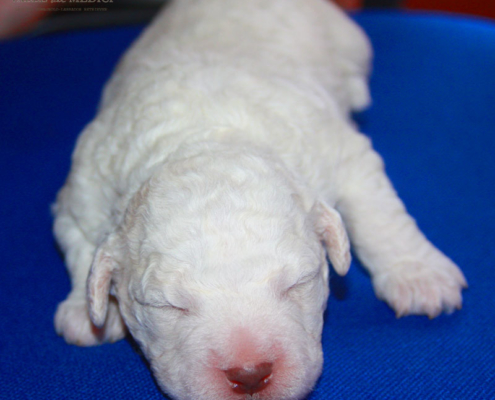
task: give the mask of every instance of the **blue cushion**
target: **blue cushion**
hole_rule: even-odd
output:
[[[408,208],[428,237],[462,267],[471,287],[464,293],[464,308],[459,312],[432,320],[425,317],[395,318],[394,313],[374,296],[371,282],[355,260],[347,277],[332,281],[333,294],[329,301],[323,337],[325,364],[323,375],[310,399],[495,399],[495,250],[495,25],[487,21],[448,17],[387,13],[362,13],[355,17],[369,34],[376,52],[371,88],[374,105],[356,118],[384,158],[390,176]],[[57,303],[64,299],[70,288],[64,264],[54,245],[49,207],[68,172],[71,154],[77,135],[94,114],[103,85],[121,54],[142,29],[134,27],[70,33],[11,41],[0,45],[0,178],[3,188],[0,198],[1,252],[0,285],[0,397],[7,399],[163,399],[138,351],[129,340],[88,349],[68,345],[54,333],[52,319]]]

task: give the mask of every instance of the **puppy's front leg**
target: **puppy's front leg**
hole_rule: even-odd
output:
[[[384,171],[383,163],[380,157],[368,144],[357,157],[351,157],[347,162],[346,174],[338,202],[338,207],[343,216],[353,244],[358,256],[371,275],[376,295],[387,302],[396,312],[397,316],[412,314],[425,314],[432,318],[444,311],[449,312],[461,307],[462,301],[461,291],[467,284],[463,274],[453,262],[427,240],[405,208],[392,186]]]

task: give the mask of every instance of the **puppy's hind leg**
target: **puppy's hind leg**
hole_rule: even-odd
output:
[[[89,315],[86,294],[86,282],[96,247],[86,239],[73,217],[64,210],[57,213],[54,230],[58,241],[65,254],[65,260],[71,280],[72,290],[66,299],[58,305],[54,320],[56,332],[63,337],[67,343],[83,346],[90,346],[119,340],[125,336],[125,326],[121,317],[116,300],[112,299],[109,303],[107,318],[103,327],[98,328],[92,324]]]
[[[461,307],[462,301],[461,290],[468,285],[462,273],[451,260],[430,243],[418,228],[413,218],[409,215],[385,174],[382,160],[366,139],[366,144],[357,157],[349,158],[342,188],[338,202],[338,208],[342,214],[357,254],[363,264],[370,272],[376,294],[393,308],[398,316],[410,314],[425,314],[432,318],[444,311],[449,312]]]

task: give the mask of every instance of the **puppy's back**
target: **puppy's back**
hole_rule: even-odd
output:
[[[331,91],[333,96],[343,97],[341,83],[356,77],[364,82],[355,100],[346,99],[346,107],[360,108],[366,105],[368,101],[365,78],[368,72],[371,48],[365,34],[342,11],[329,0],[252,0],[248,1],[226,0],[173,0],[155,19],[152,24],[127,53],[116,72],[105,95],[103,104],[111,101],[121,85],[133,78],[175,65],[202,61],[205,65],[219,63],[255,73],[271,74],[293,80],[302,79],[313,79]]]

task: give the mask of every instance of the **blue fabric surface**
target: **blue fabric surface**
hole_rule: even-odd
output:
[[[374,104],[372,108],[356,117],[386,161],[388,173],[408,208],[428,237],[462,267],[471,287],[464,294],[464,308],[459,312],[430,321],[425,317],[395,318],[394,313],[374,296],[369,279],[355,260],[347,277],[333,280],[323,337],[325,364],[323,375],[310,399],[495,399],[495,207],[495,25],[485,21],[389,13],[366,13],[355,16],[371,37],[376,54],[371,86]],[[140,32],[138,27],[87,32],[69,33],[40,38],[19,40],[0,44],[0,179],[3,189],[0,198],[0,257],[0,399],[163,399],[145,363],[129,341],[92,348],[68,346],[53,331],[52,318],[57,304],[69,292],[69,280],[52,238],[49,205],[66,177],[75,140],[82,128],[94,115],[101,89],[121,53]]]

